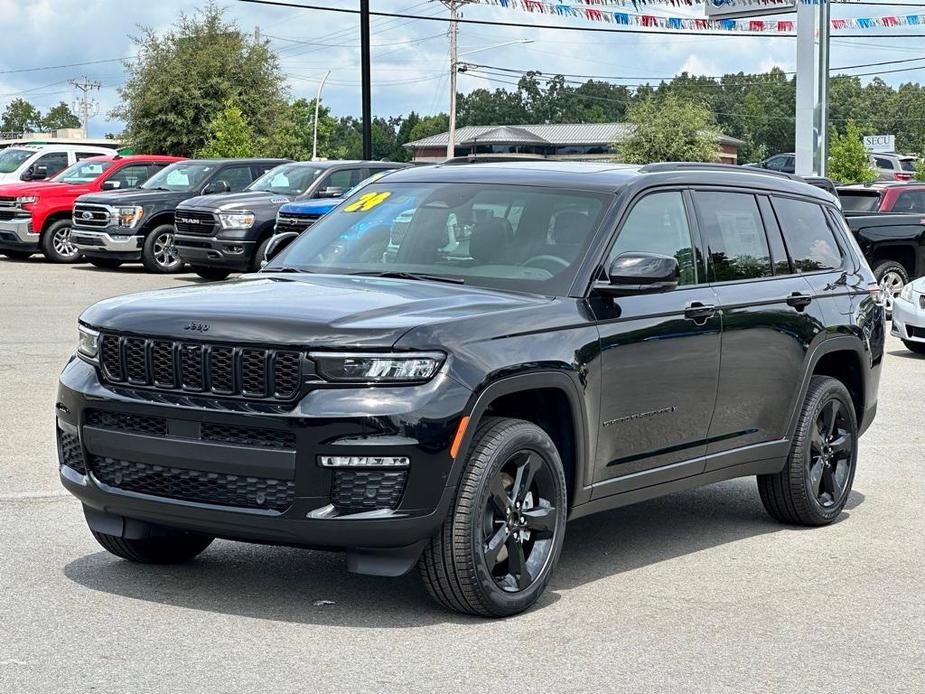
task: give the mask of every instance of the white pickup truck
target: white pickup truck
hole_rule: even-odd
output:
[[[52,177],[81,159],[103,155],[111,155],[115,151],[111,148],[88,145],[56,144],[16,144],[0,150],[0,184],[43,180]]]

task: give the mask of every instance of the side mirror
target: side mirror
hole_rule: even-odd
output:
[[[105,180],[101,185],[101,190],[113,190],[121,188],[121,182],[116,180]]]
[[[290,244],[296,238],[300,235],[298,232],[283,232],[272,236],[265,250],[264,256],[261,260],[261,268],[263,267]]]
[[[33,168],[35,169],[31,171],[31,180],[42,180],[46,179],[48,175],[48,171],[46,166],[40,165]]]
[[[608,280],[595,283],[595,289],[600,293],[610,296],[628,296],[632,295],[661,293],[674,290],[677,286],[680,275],[680,268],[677,260],[673,257],[652,253],[632,252],[619,255],[608,268]]]
[[[224,193],[232,191],[230,186],[225,180],[215,180],[205,186],[204,187],[201,192],[202,195],[207,195]]]
[[[332,186],[328,186],[317,193],[317,198],[338,198],[343,196],[346,191],[343,187]]]

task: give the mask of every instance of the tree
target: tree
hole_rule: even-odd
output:
[[[916,167],[914,176],[914,180],[919,181],[925,182],[925,155],[922,155],[916,163]]]
[[[209,138],[204,147],[196,152],[196,156],[202,158],[242,158],[254,156],[254,138],[253,133],[241,110],[229,101],[221,112],[215,116],[209,124]]]
[[[664,161],[682,161],[707,162],[716,161],[718,152],[717,141],[720,133],[710,110],[701,103],[682,99],[674,95],[649,98],[630,107],[627,121],[632,131],[622,143],[617,143],[617,149],[623,161],[641,164]]]
[[[209,124],[230,102],[241,111],[257,140],[267,140],[283,125],[287,114],[287,97],[277,57],[264,42],[256,42],[224,17],[225,10],[211,3],[191,16],[182,13],[173,27],[162,34],[151,28],[142,27],[140,36],[134,38],[136,58],[124,64],[129,78],[120,90],[122,103],[111,115],[125,121],[125,137],[137,150],[189,156],[203,148],[209,136]]]
[[[408,139],[403,144],[446,132],[448,131],[449,125],[449,119],[447,113],[441,113],[435,115],[425,116],[421,117],[417,123],[412,126],[408,135]]]
[[[19,133],[37,131],[41,129],[42,121],[40,112],[29,102],[20,98],[16,98],[8,104],[0,119],[0,131],[11,133]]]
[[[50,109],[42,119],[42,128],[46,131],[55,131],[60,129],[79,128],[83,125],[80,118],[72,112],[70,108],[65,102],[61,101]]]
[[[869,153],[863,145],[862,130],[854,120],[847,120],[844,134],[839,134],[833,130],[830,137],[828,171],[829,177],[845,184],[856,184],[872,182],[877,179],[877,173],[871,162]]]

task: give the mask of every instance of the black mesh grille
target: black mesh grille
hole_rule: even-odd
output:
[[[217,229],[216,220],[212,213],[178,209],[175,213],[175,227],[177,232],[181,234],[211,234]]]
[[[353,513],[381,509],[395,509],[399,504],[405,486],[407,471],[383,471],[335,470],[330,500],[337,510],[346,513]]]
[[[60,463],[82,474],[86,474],[86,466],[82,447],[77,436],[59,429],[58,430],[58,436],[60,448]]]
[[[167,428],[166,419],[159,417],[112,412],[97,410],[87,410],[85,424],[92,426],[148,435],[161,436],[167,436]]]
[[[235,507],[283,511],[292,504],[296,487],[291,481],[199,471],[139,463],[98,456],[91,456],[91,469],[95,477],[102,483],[122,490],[166,498]]]
[[[294,433],[289,431],[232,425],[204,423],[201,428],[201,438],[205,440],[270,448],[287,449],[295,449],[296,441]]]
[[[191,393],[200,393],[252,399],[267,399],[288,400],[297,396],[301,389],[303,354],[297,351],[254,348],[238,348],[229,346],[128,337],[104,334],[101,339],[101,364],[105,381],[112,383],[155,388],[159,390],[180,390]]]

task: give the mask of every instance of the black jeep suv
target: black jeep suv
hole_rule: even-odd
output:
[[[859,437],[874,419],[884,344],[884,314],[878,286],[829,195],[789,177],[733,167],[666,164],[641,167],[546,162],[400,170],[358,192],[280,252],[263,271],[226,282],[132,295],[100,302],[80,316],[78,350],[59,377],[57,432],[62,484],[83,502],[88,526],[103,548],[136,562],[182,562],[202,552],[215,537],[346,551],[349,571],[398,576],[417,564],[432,597],[455,611],[498,616],[525,610],[543,593],[563,546],[566,520],[715,481],[756,474],[760,498],[774,519],[812,527],[833,522],[846,503],[855,471]]]

